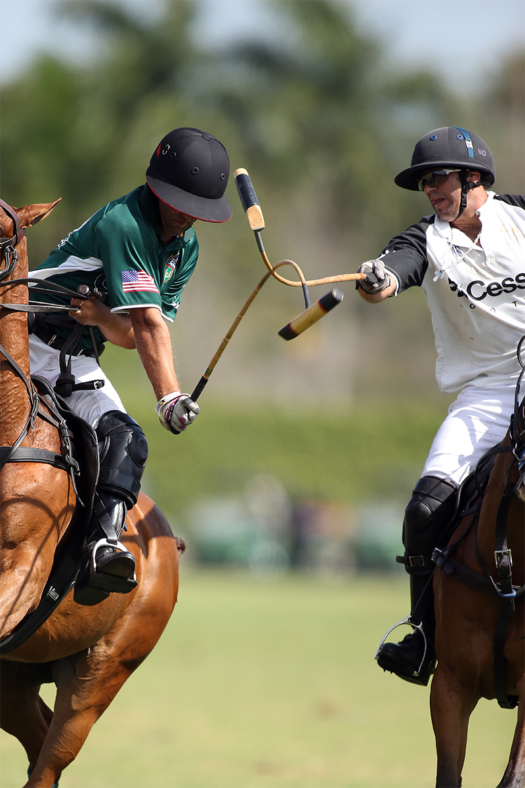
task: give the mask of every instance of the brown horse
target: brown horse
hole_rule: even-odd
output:
[[[436,600],[436,647],[438,663],[431,689],[431,712],[437,747],[437,788],[459,788],[465,756],[469,718],[480,698],[497,699],[500,705],[511,708],[518,703],[518,719],[508,765],[498,788],[522,788],[525,784],[525,625],[523,586],[525,582],[525,505],[515,496],[515,485],[519,476],[518,463],[509,450],[509,434],[492,470],[477,521],[473,528],[473,514],[466,517],[453,534],[448,546],[455,545],[452,562],[447,560],[435,573],[434,584]],[[497,536],[504,532],[511,556],[505,544],[497,543]],[[518,596],[513,599],[512,594],[517,590]]]
[[[135,554],[138,587],[127,595],[114,594],[95,607],[78,606],[70,593],[36,632],[21,645],[3,656],[0,663],[0,727],[20,740],[29,758],[30,776],[24,788],[50,788],[57,783],[64,768],[75,759],[94,724],[128,678],[155,646],[169,619],[177,599],[179,553],[184,545],[174,538],[166,519],[150,499],[142,494],[127,519],[126,548]],[[55,556],[68,538],[75,505],[75,494],[68,471],[42,462],[8,462],[0,469],[0,645],[39,603]],[[3,303],[27,303],[27,286],[23,284],[0,288],[0,416],[0,446],[12,447],[23,433],[31,412],[31,388],[23,381],[29,377],[29,352],[26,314],[1,308]],[[0,274],[4,280],[28,277],[27,250],[23,229],[47,217],[55,204],[0,209],[0,239],[10,239],[10,248],[1,242]],[[61,441],[56,428],[40,409],[21,444],[60,453]],[[53,681],[58,689],[53,712],[48,708],[39,695],[40,686]],[[18,256],[16,271],[9,269]]]

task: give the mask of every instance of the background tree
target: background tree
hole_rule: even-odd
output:
[[[54,54],[41,56],[2,89],[1,160],[2,197],[16,205],[62,197],[62,204],[28,236],[31,263],[39,264],[52,247],[102,205],[144,182],[145,170],[154,147],[168,129],[184,125],[206,128],[226,143],[234,169],[242,165],[249,170],[266,218],[265,242],[271,261],[294,258],[310,277],[355,270],[362,261],[377,255],[390,237],[429,211],[423,196],[396,188],[393,176],[409,162],[415,141],[428,129],[451,124],[475,129],[490,145],[496,161],[498,191],[522,192],[525,164],[523,141],[524,105],[524,54],[512,54],[478,95],[464,95],[462,83],[450,91],[437,74],[421,69],[398,75],[385,62],[380,42],[359,31],[350,2],[277,0],[266,5],[276,20],[272,37],[204,47],[199,32],[201,5],[197,0],[165,0],[161,15],[137,14],[111,0],[66,0],[56,8],[74,26],[89,25],[98,33],[97,57],[81,67]],[[402,399],[440,402],[440,416],[446,406],[435,385],[433,338],[425,300],[420,291],[404,293],[402,309],[394,299],[377,310],[366,305],[345,284],[343,304],[313,330],[287,344],[275,332],[303,308],[299,291],[270,282],[255,302],[213,376],[206,398],[226,402],[233,396],[265,411],[273,400],[281,412],[328,403],[342,416],[351,405]],[[219,228],[198,224],[202,253],[173,330],[181,378],[189,389],[199,378],[234,317],[264,270],[236,194],[233,177],[227,193],[235,213],[231,221]],[[152,395],[135,355],[108,351],[104,358],[123,393],[150,410]],[[237,465],[224,489],[240,475]],[[162,441],[153,428],[151,439]]]

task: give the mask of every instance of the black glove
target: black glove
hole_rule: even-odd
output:
[[[366,293],[374,295],[382,291],[392,284],[392,280],[385,269],[384,263],[380,260],[371,260],[364,263],[359,267],[358,272],[366,274],[366,279],[359,281],[359,285]]]

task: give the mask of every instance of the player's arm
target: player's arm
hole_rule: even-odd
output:
[[[136,307],[129,310],[136,348],[151,385],[158,400],[170,392],[180,390],[174,366],[170,333],[160,310],[154,307]]]
[[[191,399],[190,395],[181,393],[174,367],[170,333],[159,309],[152,307],[130,309],[137,350],[145,370],[158,400],[156,411],[162,426],[173,433],[178,434],[184,431],[192,424],[199,412],[199,406]]]

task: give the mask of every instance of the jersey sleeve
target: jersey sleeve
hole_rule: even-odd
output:
[[[180,303],[182,293],[196,266],[199,253],[199,246],[195,234],[186,245],[185,249],[181,252],[182,258],[182,263],[178,267],[172,279],[170,279],[169,286],[162,294],[162,311],[164,316],[168,321],[172,322],[176,316]]]
[[[413,225],[399,235],[393,238],[383,250],[379,256],[389,273],[393,275],[397,283],[396,294],[414,286],[421,286],[428,267],[428,260],[426,246],[426,232],[433,217],[423,219],[418,223]]]
[[[494,199],[505,203],[525,210],[525,196],[519,195],[515,195],[506,194],[502,195],[495,195]]]
[[[160,283],[155,271],[155,266],[151,264],[152,254],[148,247],[148,239],[143,237],[137,224],[131,216],[118,217],[113,210],[98,225],[96,231],[97,256],[102,260],[106,279],[106,286],[108,294],[108,305],[112,311],[125,311],[131,308],[153,306],[162,310],[162,298],[160,292]]]

